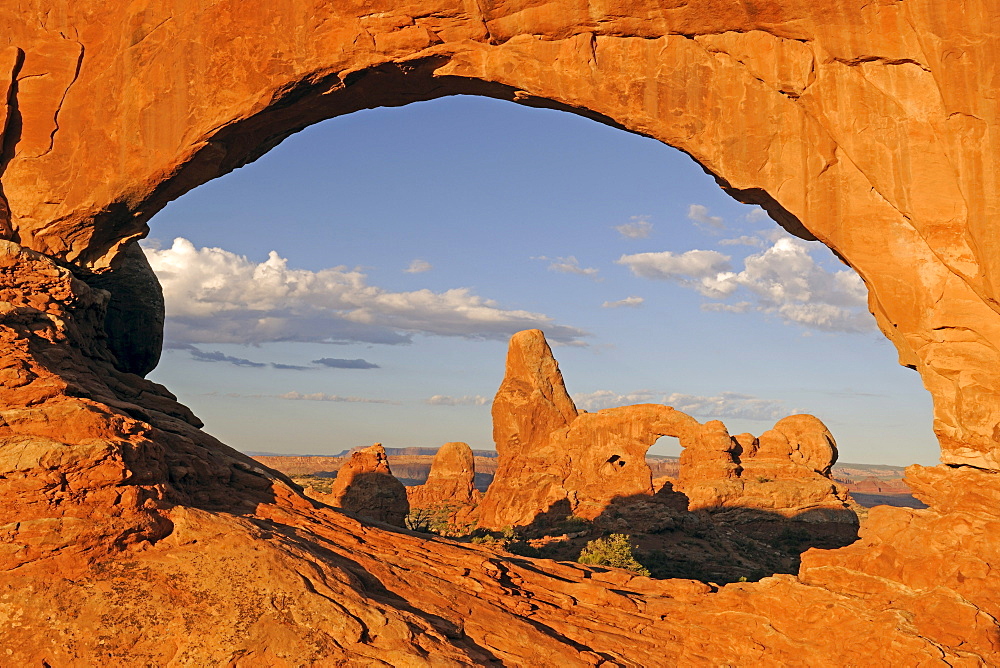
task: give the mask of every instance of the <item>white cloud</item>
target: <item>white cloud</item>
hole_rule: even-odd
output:
[[[757,236],[743,235],[736,238],[722,239],[718,241],[719,245],[740,245],[754,247],[761,247],[765,245],[765,241],[761,238]]]
[[[661,399],[666,396],[664,393],[647,390],[639,390],[624,394],[620,394],[609,390],[599,390],[591,393],[574,394],[572,398],[577,407],[589,411],[595,411],[613,407],[646,403],[661,403]]]
[[[696,204],[690,204],[687,217],[694,222],[700,227],[711,231],[725,229],[725,224],[723,218],[716,216],[710,216],[708,213],[708,208],[702,205]]]
[[[581,267],[577,258],[573,256],[553,258],[549,258],[544,256],[540,256],[534,259],[549,261],[550,263],[547,269],[561,273],[568,273],[586,276],[592,278],[596,278],[599,272],[598,268],[587,268]]]
[[[771,219],[768,213],[763,208],[755,207],[745,214],[744,219],[748,222],[757,222],[770,221]]]
[[[272,251],[266,261],[259,263],[220,248],[196,248],[190,241],[178,237],[169,249],[146,248],[146,254],[163,287],[167,312],[167,335],[172,344],[197,343],[232,343],[255,344],[273,341],[408,343],[414,333],[484,339],[505,339],[517,331],[530,328],[542,328],[553,342],[574,343],[587,334],[580,329],[554,324],[548,316],[523,310],[507,310],[463,287],[435,293],[427,289],[409,292],[391,292],[367,283],[366,274],[342,266],[313,271],[288,268],[286,260]]]
[[[634,307],[638,307],[644,303],[644,298],[636,296],[632,296],[616,301],[605,301],[602,305],[603,308]]]
[[[464,405],[481,406],[489,404],[491,400],[489,398],[479,395],[464,396],[460,397],[455,397],[444,395],[435,395],[425,400],[425,403],[432,405],[457,406]]]
[[[710,303],[703,306],[705,310],[744,312],[751,309],[762,312],[776,314],[784,320],[817,330],[853,332],[873,331],[874,320],[867,311],[867,290],[858,275],[850,269],[829,272],[818,264],[811,254],[809,243],[781,232],[769,248],[745,258],[743,271],[730,271],[729,257],[715,251],[696,250],[676,255],[669,252],[639,254],[622,256],[617,263],[628,265],[636,276],[673,281],[696,290],[705,297],[720,300],[739,295],[745,298],[736,304]]]
[[[701,310],[706,311],[744,313],[749,311],[753,305],[747,301],[742,301],[737,303],[729,304],[718,302],[709,302],[701,305]]]
[[[729,256],[710,250],[692,250],[678,254],[667,251],[623,255],[615,262],[628,266],[635,276],[653,279],[670,280],[695,289],[705,296],[717,298],[726,297],[737,288],[730,283],[732,274]]]
[[[653,230],[653,224],[649,221],[647,216],[632,216],[629,223],[622,224],[614,227],[615,230],[625,238],[636,239],[648,238]]]
[[[758,398],[754,396],[731,392],[723,392],[715,396],[700,396],[675,393],[668,395],[663,402],[674,407],[678,410],[697,416],[715,418],[738,418],[752,420],[777,420],[800,411],[786,408],[784,402],[778,400]]]
[[[624,394],[619,394],[606,389],[590,393],[574,395],[573,399],[577,406],[589,411],[596,411],[606,408],[643,403],[654,403],[668,405],[682,412],[701,418],[733,418],[768,421],[776,420],[799,411],[793,409],[788,409],[782,400],[763,399],[749,395],[731,392],[722,392],[714,396],[701,396],[677,393],[665,393],[648,390],[639,390]]]
[[[433,265],[428,262],[421,259],[414,259],[404,271],[407,273],[420,273],[428,271],[432,269]]]
[[[398,402],[382,399],[375,399],[359,397],[334,395],[323,393],[300,393],[295,391],[291,391],[280,395],[273,395],[277,398],[286,400],[309,401],[332,402],[363,403],[392,404],[398,404]]]

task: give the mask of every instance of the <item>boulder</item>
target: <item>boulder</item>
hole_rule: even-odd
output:
[[[384,448],[379,442],[352,453],[351,457],[338,471],[329,493],[313,492],[313,497],[329,505],[371,520],[402,527],[409,512],[406,488],[392,474]]]
[[[473,451],[465,442],[451,442],[443,445],[435,455],[426,482],[421,485],[406,488],[410,507],[414,509],[438,506],[452,506],[456,509],[474,507],[481,499],[483,494],[473,485],[476,473]]]

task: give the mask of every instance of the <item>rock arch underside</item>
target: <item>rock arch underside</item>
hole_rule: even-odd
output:
[[[431,665],[594,666],[741,665],[979,665],[1000,663],[1000,474],[1000,259],[997,106],[1000,6],[988,0],[945,3],[935,0],[666,0],[633,2],[408,0],[177,3],[76,0],[8,3],[0,16],[0,340],[0,662],[4,665]],[[211,438],[166,389],[142,378],[159,356],[159,290],[135,245],[155,211],[190,189],[254,159],[297,130],[337,114],[460,93],[477,94],[578,113],[685,150],[735,198],[762,205],[786,230],[827,244],[864,278],[878,324],[932,394],[943,465],[908,469],[907,480],[928,509],[876,508],[850,547],[805,552],[799,574],[719,587],[686,580],[653,580],[621,571],[513,557],[366,522],[307,499],[283,477]]]

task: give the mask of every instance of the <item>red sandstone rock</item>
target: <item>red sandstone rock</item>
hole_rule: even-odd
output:
[[[527,330],[514,335],[510,342],[505,375],[493,403],[494,438],[499,455],[496,473],[479,509],[479,526],[492,529],[529,525],[537,521],[559,521],[572,514],[589,519],[597,518],[615,498],[653,494],[652,477],[644,454],[660,436],[669,435],[687,439],[699,426],[696,420],[669,407],[649,404],[603,410],[596,413],[578,413],[566,390],[561,373],[541,330]]]
[[[414,509],[436,507],[452,508],[456,521],[467,519],[472,510],[482,498],[482,494],[474,485],[476,469],[473,453],[468,444],[461,442],[451,442],[443,445],[435,456],[426,482],[422,485],[405,488],[410,507]]]
[[[409,511],[406,488],[392,474],[384,448],[379,442],[353,453],[350,458],[338,471],[329,493],[313,492],[312,497],[328,505],[351,512],[361,517],[402,527]]]
[[[831,478],[831,469],[837,458],[836,443],[826,426],[816,417],[809,415],[794,415],[779,420],[774,427],[757,438],[747,433],[731,438],[720,421],[707,422],[698,437],[682,451],[680,469],[675,488],[690,497],[690,509],[741,509],[765,511],[782,517],[816,521],[857,522],[857,507],[844,487]]]
[[[1000,449],[993,436],[1000,405],[990,400],[998,391],[1000,313],[996,307],[1000,251],[990,212],[1000,206],[1000,193],[985,157],[998,154],[993,128],[999,113],[987,96],[998,47],[991,4],[980,2],[944,13],[934,0],[841,7],[838,3],[777,0],[763,6],[708,0],[667,8],[643,1],[584,9],[565,0],[538,5],[517,0],[481,5],[328,4],[319,9],[298,0],[246,10],[231,0],[179,13],[173,4],[151,0],[136,14],[126,2],[75,3],[70,11],[7,11],[0,20],[8,45],[0,55],[0,119],[4,121],[0,234],[87,271],[108,268],[155,212],[187,190],[252,160],[287,134],[333,115],[459,93],[486,95],[581,113],[651,137],[686,151],[738,199],[761,204],[777,222],[799,236],[821,239],[857,270],[871,290],[871,308],[905,364],[915,366],[935,398],[935,427],[947,462],[1000,469]],[[255,58],[243,43],[249,34],[273,57]]]
[[[511,338],[504,379],[494,401],[494,428],[499,456],[497,472],[479,509],[479,526],[492,529],[563,520],[569,514],[592,520],[600,517],[613,501],[654,495],[653,480],[644,456],[651,445],[663,434],[679,438],[682,448],[679,475],[670,490],[687,495],[690,509],[733,509],[786,518],[857,523],[857,508],[845,490],[830,478],[830,469],[836,458],[836,444],[824,424],[812,415],[787,416],[758,439],[747,433],[733,439],[722,422],[715,420],[703,424],[671,407],[647,404],[576,414],[553,356],[540,330],[528,330]]]

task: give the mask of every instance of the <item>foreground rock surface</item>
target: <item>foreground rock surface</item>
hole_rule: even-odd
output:
[[[298,0],[246,9],[242,2],[224,0],[179,13],[172,2],[149,0],[138,10],[122,0],[86,1],[0,12],[5,47],[0,52],[0,129],[0,236],[53,256],[86,273],[112,268],[134,239],[148,233],[147,220],[172,199],[263,154],[289,134],[321,120],[363,109],[459,94],[478,94],[577,113],[657,139],[688,153],[736,199],[759,204],[792,234],[819,239],[857,270],[870,290],[870,307],[904,363],[917,369],[934,398],[935,426],[945,462],[1000,470],[1000,449],[993,432],[1000,419],[1000,294],[1000,237],[994,233],[1000,191],[991,157],[1000,153],[997,104],[990,98],[1000,45],[994,2],[970,0],[958,11],[943,11],[939,0],[855,3],[774,0],[750,5],[732,0],[700,0],[677,5],[641,0],[604,6],[511,0],[484,5],[446,0],[411,4],[331,2],[320,7]],[[134,350],[134,370],[146,368],[154,351]],[[129,325],[110,340],[130,341]],[[245,48],[246,35],[253,35],[258,49]]]

